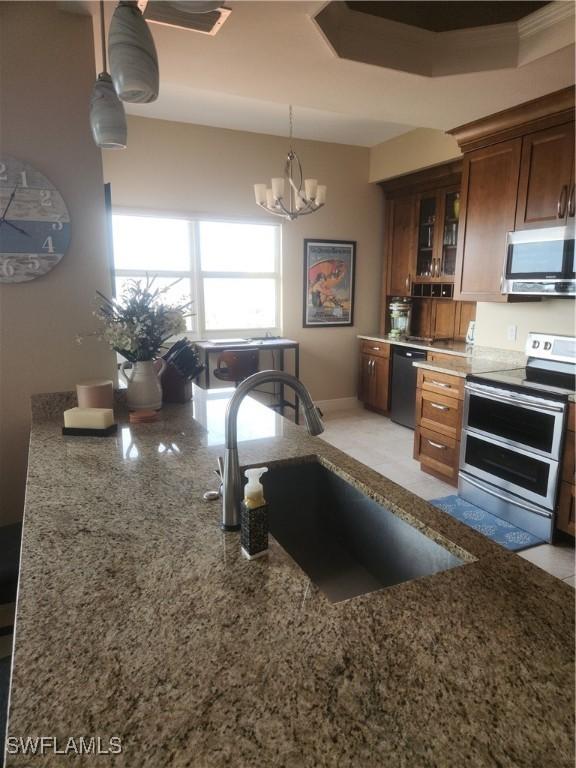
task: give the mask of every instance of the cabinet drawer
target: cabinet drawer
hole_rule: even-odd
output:
[[[390,356],[390,345],[389,343],[373,341],[363,340],[361,342],[361,353],[375,356],[389,358]]]
[[[460,436],[462,413],[462,401],[454,397],[450,397],[423,389],[417,389],[416,420],[418,425],[425,428],[458,440]]]
[[[575,481],[575,455],[576,451],[575,442],[575,432],[569,431],[566,435],[566,439],[562,463],[562,478],[565,482],[574,483]]]
[[[576,485],[565,482],[560,482],[559,502],[556,520],[556,527],[564,532],[576,536],[576,522],[575,499]]]
[[[425,467],[453,481],[457,479],[459,458],[459,441],[447,436],[419,426],[415,432],[414,457]]]
[[[418,370],[418,388],[439,394],[442,394],[462,400],[464,392],[464,385],[465,379],[461,377],[420,368]]]

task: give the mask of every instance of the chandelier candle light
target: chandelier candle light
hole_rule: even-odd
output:
[[[326,197],[326,186],[318,184],[317,179],[309,179],[303,180],[303,176],[301,163],[292,146],[293,134],[293,112],[291,104],[289,110],[289,134],[290,148],[288,153],[283,177],[271,178],[271,188],[265,184],[259,183],[254,185],[255,198],[258,205],[270,213],[277,215],[292,221],[300,216],[315,212],[325,205]]]

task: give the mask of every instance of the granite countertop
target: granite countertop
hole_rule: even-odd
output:
[[[358,335],[358,339],[389,343],[395,345],[440,352],[450,355],[465,357],[473,355],[473,345],[470,345],[463,341],[449,340],[440,340],[429,342],[421,340],[406,340],[388,336],[382,335]]]
[[[357,335],[359,339],[379,342],[425,350],[454,356],[457,360],[463,358],[485,360],[491,365],[498,361],[501,370],[507,366],[516,367],[523,367],[526,363],[526,356],[523,351],[511,350],[468,343],[461,341],[448,339],[429,342],[416,340],[398,339],[386,335],[382,336],[377,334],[372,336],[368,335]]]
[[[451,360],[427,361],[424,360],[413,362],[414,367],[422,368],[433,371],[443,373],[450,374],[465,378],[469,374],[481,374],[499,371],[513,370],[522,367],[517,363],[511,362],[507,364],[501,360],[493,360],[486,358],[479,357],[461,358],[462,357]]]
[[[9,736],[53,735],[64,741],[70,736],[121,737],[122,754],[75,757],[74,765],[140,768],[245,768],[256,765],[286,768],[473,768],[477,766],[566,768],[573,763],[574,598],[572,588],[417,498],[388,479],[252,401],[240,409],[241,463],[301,461],[314,456],[467,561],[461,567],[339,603],[330,603],[273,539],[268,557],[251,562],[241,557],[238,534],[220,532],[220,502],[204,503],[202,493],[216,485],[213,469],[221,447],[226,393],[199,393],[193,405],[164,407],[156,424],[128,425],[122,415],[117,438],[63,438],[60,412],[71,404],[70,395],[36,397],[31,438],[9,722]],[[40,757],[9,756],[7,766],[69,766],[71,757],[50,753]]]

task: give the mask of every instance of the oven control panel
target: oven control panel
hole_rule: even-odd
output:
[[[576,363],[576,337],[555,334],[535,333],[530,333],[526,345],[526,355],[530,357],[543,358],[563,362]]]

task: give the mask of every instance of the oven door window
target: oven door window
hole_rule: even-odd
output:
[[[487,442],[468,434],[466,439],[465,462],[471,468],[475,468],[491,476],[493,483],[498,477],[502,485],[512,485],[541,497],[544,501],[548,494],[550,474],[550,465],[544,461],[536,459],[492,443]]]
[[[564,269],[565,253],[565,240],[550,240],[541,242],[515,243],[509,244],[506,273],[507,279],[530,278],[562,278]]]
[[[552,453],[556,416],[552,414],[520,407],[516,404],[502,402],[471,394],[469,400],[468,420],[467,426],[471,428],[515,444],[547,453]]]

